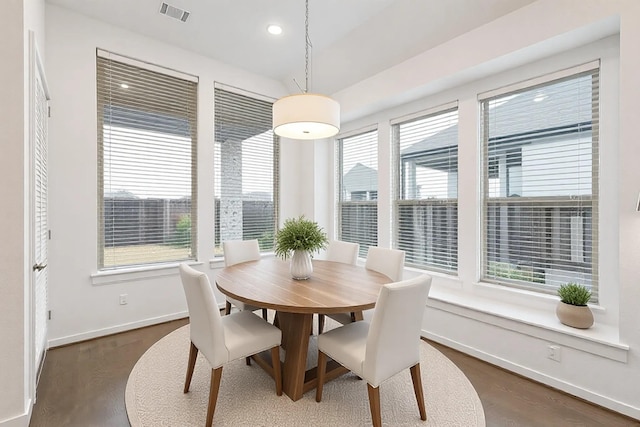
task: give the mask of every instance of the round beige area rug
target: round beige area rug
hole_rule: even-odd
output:
[[[213,424],[217,426],[342,426],[347,427],[371,425],[366,382],[359,380],[350,373],[325,384],[322,403],[315,402],[315,388],[294,403],[287,395],[276,396],[273,379],[254,363],[248,367],[242,358],[223,366],[222,379]],[[183,390],[189,347],[189,325],[178,329],[159,340],[137,362],[128,379],[125,396],[126,410],[132,427],[149,427],[168,426],[175,427],[204,426],[209,393],[210,367],[199,353],[189,393],[183,394]],[[446,357],[423,340],[420,345],[422,379],[428,420],[421,422],[408,369],[380,385],[382,418],[384,426],[465,426],[486,426],[481,402],[474,388],[462,372]],[[315,336],[311,338],[308,365],[315,366],[316,350]]]

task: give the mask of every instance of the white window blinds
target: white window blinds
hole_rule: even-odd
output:
[[[98,173],[99,267],[103,269],[117,267],[196,259],[197,186],[196,181],[197,125],[197,82],[175,76],[175,72],[168,70],[164,73],[157,67],[140,63],[98,50],[97,73]]]
[[[377,129],[342,138],[337,140],[338,178],[338,239],[345,241],[359,243],[360,247],[359,257],[366,257],[369,246],[377,246],[377,206],[378,184],[378,144]]]
[[[574,71],[565,71],[564,76],[507,91],[481,99],[483,162],[483,280],[554,294],[560,285],[569,282],[581,283],[592,290],[593,301],[597,301],[598,189],[599,69],[597,64]]]
[[[457,190],[458,184],[458,116],[457,107],[447,106],[419,117],[391,124],[396,162],[394,229],[395,247],[404,250],[406,255],[405,261],[407,265],[449,272],[457,272],[458,256],[457,234],[458,210]]]
[[[279,138],[272,132],[272,99],[217,84],[214,90],[215,114],[214,122],[215,130],[214,164],[215,220],[215,253],[222,256],[221,243],[227,240],[239,240],[258,239],[261,252],[272,251],[278,219],[279,157]]]

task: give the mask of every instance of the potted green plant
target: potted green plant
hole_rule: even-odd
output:
[[[587,304],[593,294],[584,286],[576,283],[568,283],[560,286],[558,293],[560,300],[556,309],[556,313],[561,323],[575,328],[586,329],[592,326],[594,322],[593,314]]]
[[[308,279],[312,273],[313,269],[311,261],[311,254],[327,247],[328,241],[327,235],[319,225],[315,222],[307,219],[303,215],[297,218],[292,218],[285,220],[283,227],[277,232],[275,240],[275,255],[286,260],[291,256],[291,274],[294,279],[299,280]]]

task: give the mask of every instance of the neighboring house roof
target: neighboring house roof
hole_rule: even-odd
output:
[[[349,193],[360,191],[377,191],[377,170],[359,163],[357,163],[344,175],[342,184],[345,191]]]
[[[432,152],[440,149],[454,147],[457,149],[458,139],[457,141],[458,129],[458,125],[455,124],[412,145],[401,151],[401,157],[403,158],[412,157],[417,154],[421,155],[427,152]]]
[[[575,105],[590,105],[592,95],[591,90],[585,90],[585,81],[591,82],[591,76],[587,75],[576,79],[563,81],[535,90],[529,90],[512,96],[504,97],[505,101],[490,109],[491,118],[489,130],[492,139],[498,143],[500,139],[520,135],[524,135],[545,130],[551,136],[553,131],[577,125],[573,131],[586,130],[590,129],[592,118],[592,109],[576,109]],[[454,147],[457,151],[458,137],[458,125],[455,124],[408,147],[401,151],[401,158],[412,157]]]

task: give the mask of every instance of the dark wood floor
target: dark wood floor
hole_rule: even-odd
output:
[[[47,355],[40,382],[31,420],[30,427],[63,427],[67,426],[90,427],[124,427],[129,425],[124,404],[124,392],[128,376],[139,357],[154,343],[163,336],[188,322],[184,319],[50,350]],[[446,347],[431,343],[454,362],[466,375],[477,390],[483,405],[488,426],[640,426],[639,422],[585,402],[508,372]]]

